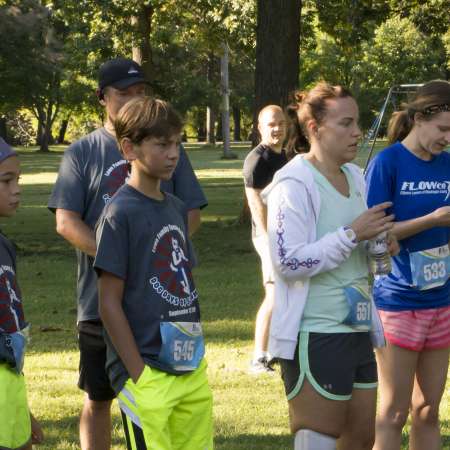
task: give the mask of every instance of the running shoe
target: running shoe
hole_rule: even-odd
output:
[[[251,360],[250,362],[249,373],[255,375],[267,373],[265,374],[272,374],[276,371],[271,367],[271,364],[269,364],[268,358],[265,356],[259,358],[255,360]]]

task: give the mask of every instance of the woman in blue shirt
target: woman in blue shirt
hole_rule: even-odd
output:
[[[377,420],[375,450],[399,450],[401,445],[401,432],[411,410],[410,450],[438,450],[441,445],[438,416],[440,403],[447,377],[450,341],[450,254],[448,245],[450,238],[450,155],[444,151],[450,142],[450,82],[438,80],[423,85],[417,92],[415,99],[393,115],[389,124],[388,134],[390,146],[377,155],[371,163],[367,172],[368,206],[387,201],[394,202],[390,212],[395,214],[394,233],[400,244],[400,253],[393,258],[393,268],[389,275],[375,280],[374,297],[383,323],[388,346],[377,351],[381,403]]]

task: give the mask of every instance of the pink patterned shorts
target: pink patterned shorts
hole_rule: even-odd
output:
[[[379,310],[379,312],[383,325],[386,338],[390,343],[409,350],[417,351],[446,348],[450,346],[450,306],[438,308],[417,310],[393,311],[387,311]]]

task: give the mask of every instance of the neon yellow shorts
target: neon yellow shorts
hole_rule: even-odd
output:
[[[19,375],[14,371],[5,363],[0,363],[0,449],[16,449],[24,446],[31,440],[31,423],[29,410],[27,401],[26,388],[23,375]]]
[[[119,403],[126,431],[128,448],[134,450],[150,449],[155,450],[213,450],[212,401],[212,394],[207,381],[205,359],[197,369],[184,375],[174,375],[146,366],[136,384],[129,379],[118,396]]]

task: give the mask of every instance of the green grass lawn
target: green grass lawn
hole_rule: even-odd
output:
[[[204,327],[206,335],[210,382],[214,393],[215,441],[217,450],[280,450],[293,448],[288,428],[287,404],[279,374],[255,378],[246,373],[251,354],[254,318],[262,295],[259,263],[251,244],[249,227],[235,224],[241,210],[243,194],[241,171],[243,160],[248,150],[247,146],[236,146],[233,150],[240,158],[236,160],[222,160],[220,148],[201,147],[189,144],[188,151],[209,201],[209,205],[202,213],[203,225],[194,239],[200,263],[194,274],[200,295]],[[76,386],[78,371],[78,357],[75,324],[76,319],[75,300],[75,255],[69,245],[55,233],[54,216],[47,210],[46,205],[64,148],[53,148],[50,154],[35,153],[33,149],[24,149],[21,153],[23,177],[22,205],[16,216],[8,220],[2,220],[2,230],[18,244],[19,280],[22,288],[27,319],[32,323],[32,339],[25,366],[31,408],[43,424],[47,439],[42,449],[78,449],[78,418],[83,396]],[[442,403],[442,430],[446,449],[450,447],[449,389]],[[114,405],[113,449],[125,449],[117,405]],[[358,160],[361,165],[366,160],[363,154]]]

